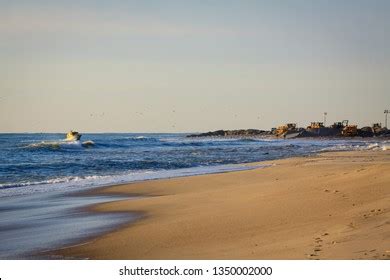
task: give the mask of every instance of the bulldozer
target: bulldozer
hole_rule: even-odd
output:
[[[348,126],[349,121],[348,120],[344,120],[341,122],[336,122],[330,127],[333,128],[338,129],[342,129],[347,126]]]
[[[284,136],[289,132],[295,131],[296,129],[296,124],[294,123],[289,123],[278,127],[274,132],[274,134],[278,137]]]
[[[324,127],[324,123],[322,122],[311,122],[311,124],[306,128],[309,129],[317,129],[322,128]]]
[[[342,135],[348,137],[352,137],[357,136],[358,131],[357,129],[357,125],[348,125],[344,127],[342,131]]]

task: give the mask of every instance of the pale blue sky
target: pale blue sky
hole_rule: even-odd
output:
[[[390,107],[390,1],[81,1],[0,1],[0,132],[38,131],[59,132],[75,129],[85,132],[142,132],[201,131],[218,129],[251,128],[268,129],[285,122],[297,122],[302,126],[321,119],[324,111],[328,112],[329,122],[347,119],[362,126],[384,121],[383,109]]]

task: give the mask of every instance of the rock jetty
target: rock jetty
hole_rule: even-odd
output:
[[[305,128],[300,128],[288,126],[285,125],[278,128],[279,129],[265,130],[251,129],[229,130],[220,130],[203,133],[186,135],[189,137],[252,137],[271,136],[288,139],[292,138],[315,137],[324,137],[328,138],[343,137],[390,137],[390,129],[379,127],[366,127],[358,128],[352,125],[352,128],[355,128],[355,132],[352,134],[345,133],[346,131],[345,127],[321,127],[315,128],[311,127]]]
[[[272,135],[271,131],[260,130],[256,129],[242,129],[238,130],[222,130],[212,131],[204,133],[195,134],[187,135],[187,137],[221,137],[242,136],[259,136]]]

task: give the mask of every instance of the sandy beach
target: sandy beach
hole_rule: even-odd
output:
[[[141,198],[100,204],[93,207],[92,211],[113,212],[138,212],[141,217],[136,222],[85,243],[55,251],[56,256],[97,259],[390,259],[390,151],[360,151],[325,153],[308,157],[294,158],[265,162],[269,167],[243,171],[141,182],[98,189],[95,193],[137,195]]]

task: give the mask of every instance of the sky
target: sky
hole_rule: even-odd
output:
[[[249,128],[268,129],[291,121],[305,128],[311,121],[323,121],[323,113],[327,111],[327,124],[346,119],[361,126],[384,121],[384,109],[390,109],[390,1],[336,0],[296,1],[153,1],[0,1],[0,132],[65,132],[72,129],[84,132],[201,132],[211,130]]]

